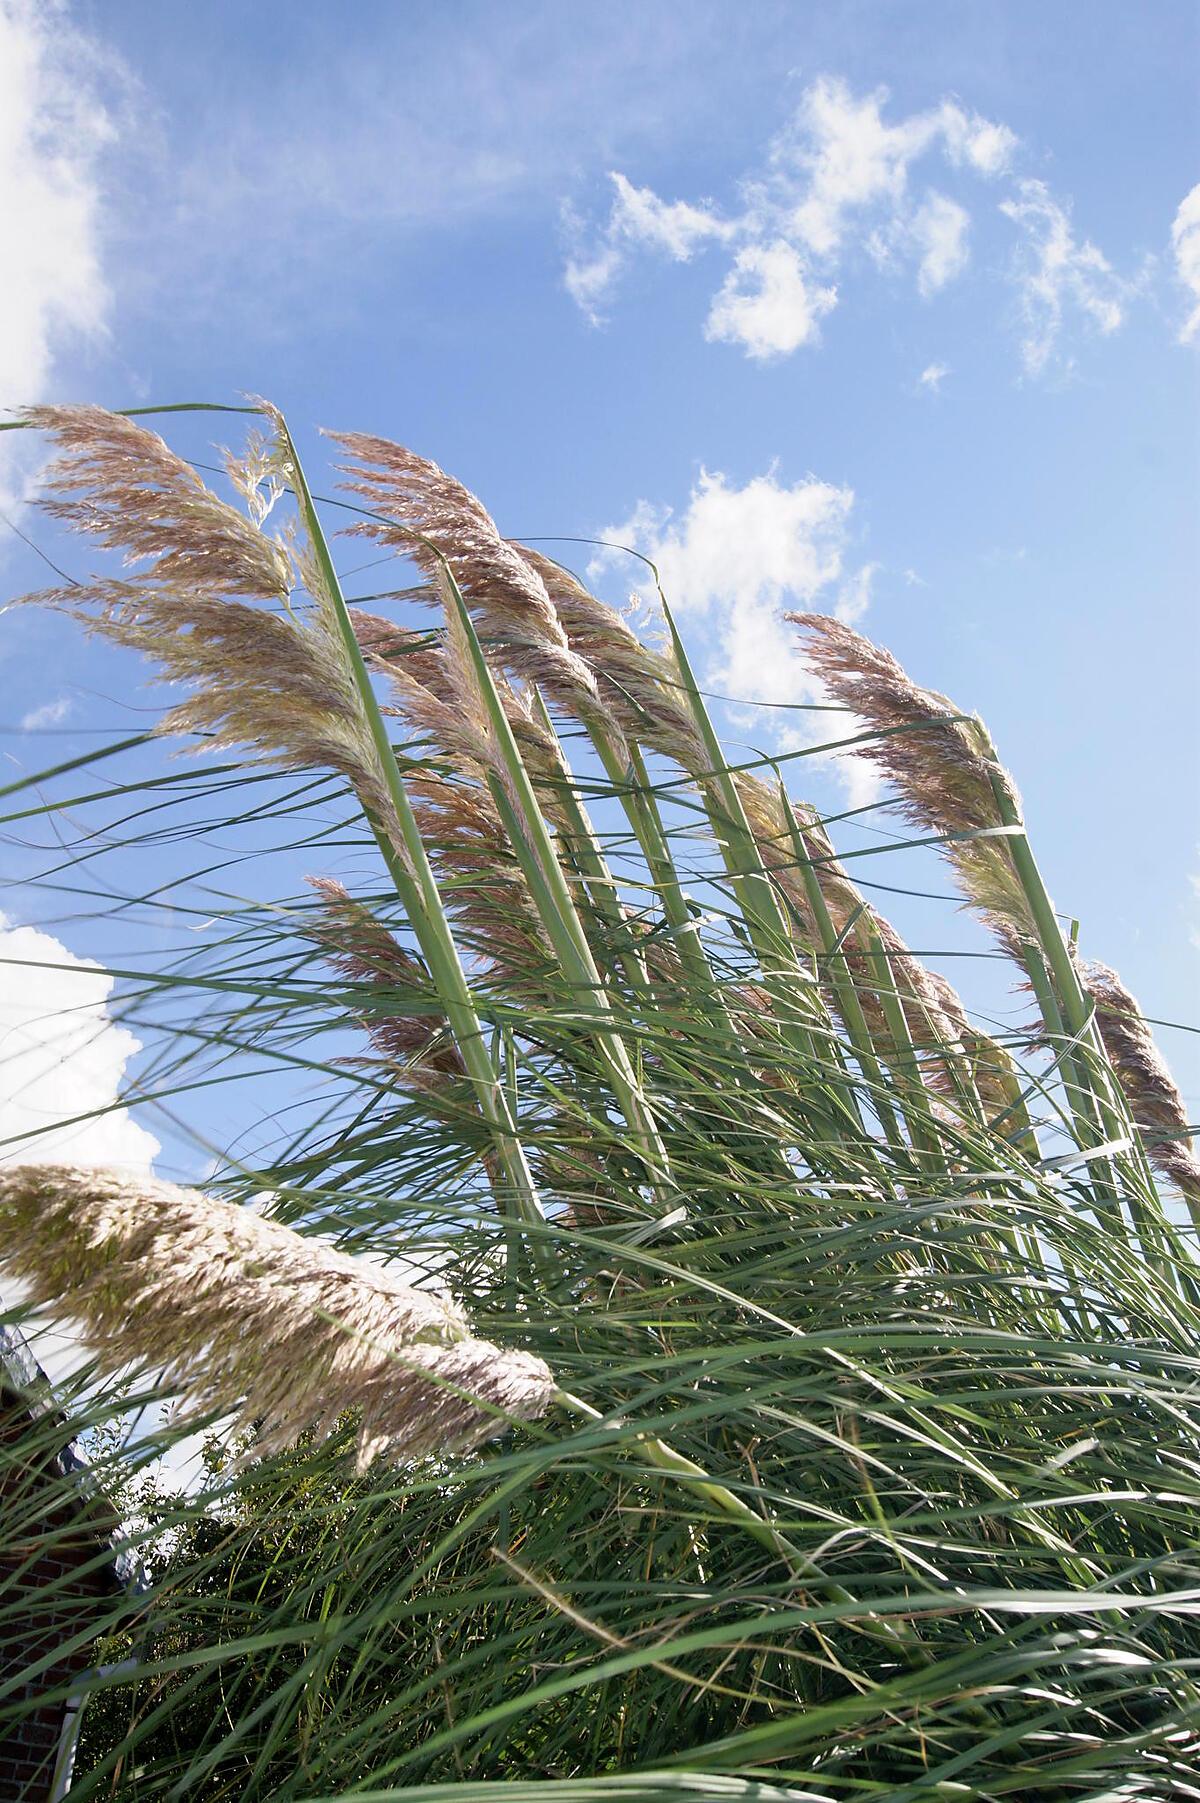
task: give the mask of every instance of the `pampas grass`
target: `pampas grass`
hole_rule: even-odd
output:
[[[326,1436],[346,1413],[357,1418],[359,1470],[379,1456],[407,1459],[478,1446],[514,1420],[532,1420],[545,1412],[554,1394],[553,1377],[540,1359],[474,1339],[461,1308],[250,1210],[145,1177],[58,1165],[0,1166],[0,1263],[26,1287],[30,1303],[77,1330],[101,1372],[118,1373],[135,1361],[161,1365],[166,1383],[185,1397],[189,1415],[231,1415],[234,1432],[251,1432],[256,1457],[291,1446],[303,1435]]]
[[[157,1392],[256,1427],[255,1455],[204,1504],[168,1506],[152,1541],[192,1548],[155,1589],[111,1733],[97,1736],[80,1794],[289,1800],[435,1786],[448,1802],[507,1789],[756,1795],[764,1782],[790,1801],[1183,1797],[1200,1758],[1195,1526],[1200,1500],[1200,1276],[1177,1196],[1197,1193],[1182,1103],[1133,997],[1064,938],[1035,862],[1017,791],[983,727],[844,624],[806,615],[800,625],[829,690],[865,723],[862,744],[1034,989],[1036,1028],[1000,1034],[876,910],[822,815],[772,768],[728,761],[664,599],[665,639],[651,645],[568,570],[506,538],[480,501],[430,461],[383,439],[341,435],[359,532],[419,567],[386,620],[347,603],[318,506],[284,421],[264,404],[265,430],[228,464],[244,513],[209,492],[152,434],[86,408],[41,416],[64,450],[57,515],[140,561],[50,602],[73,609],[187,689],[163,729],[212,735],[247,763],[230,796],[272,766],[332,772],[361,811],[335,829],[288,789],[317,899],[227,912],[225,952],[200,951],[151,985],[180,1008],[167,1066],[184,1086],[252,1051],[308,1073],[276,1150],[222,1183],[231,1195],[272,1191],[300,1233],[230,1203],[137,1178],[25,1167],[0,1179],[4,1261],[58,1317],[81,1321],[106,1370],[162,1366]],[[344,1248],[416,1251],[432,1243],[459,1306],[396,1282]],[[339,1454],[353,1418],[366,1474],[349,1480]],[[211,999],[193,1050],[192,986]]]

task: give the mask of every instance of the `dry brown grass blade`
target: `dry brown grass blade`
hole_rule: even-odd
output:
[[[30,1300],[55,1318],[73,1323],[105,1372],[144,1362],[164,1368],[166,1386],[182,1393],[190,1412],[230,1414],[238,1428],[254,1428],[256,1454],[290,1446],[305,1432],[326,1436],[347,1412],[359,1417],[359,1467],[380,1455],[396,1460],[476,1446],[499,1432],[510,1418],[535,1419],[547,1410],[555,1389],[550,1369],[533,1356],[475,1339],[459,1307],[244,1208],[142,1176],[50,1164],[0,1168],[0,1264],[26,1286]]]

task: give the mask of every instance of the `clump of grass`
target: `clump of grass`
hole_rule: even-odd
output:
[[[49,1305],[99,1327],[105,1355],[264,1425],[266,1453],[308,1426],[331,1437],[253,1461],[206,1504],[220,1544],[178,1536],[201,1506],[184,1500],[147,1534],[187,1552],[150,1594],[145,1639],[120,1679],[121,1729],[95,1738],[81,1794],[196,1794],[303,1799],[361,1789],[571,1795],[1093,1799],[1184,1795],[1198,1756],[1195,1511],[1200,1499],[1200,1282],[1178,1201],[1197,1196],[1182,1104],[1133,998],[1063,937],[1031,847],[1017,792],[981,723],[916,684],[885,651],[823,616],[798,620],[826,684],[872,731],[863,743],[1031,985],[1040,1018],[1030,1036],[998,1036],[909,948],[851,877],[819,812],[777,777],[727,760],[664,602],[665,648],[648,646],[568,570],[504,538],[480,502],[437,466],[386,440],[342,434],[359,533],[419,566],[388,618],[349,603],[286,423],[265,407],[266,432],[230,465],[247,511],[228,507],[140,425],[86,408],[34,415],[59,441],[58,514],[148,562],[50,596],[189,689],[161,730],[212,738],[247,761],[331,773],[360,812],[354,842],[374,863],[353,894],[316,865],[316,897],[255,919],[252,960],[233,926],[221,983],[238,994],[207,1034],[225,1056],[355,1030],[360,1052],[320,1070],[342,1099],[240,1185],[273,1192],[294,1231],[213,1203],[161,1195],[123,1215],[114,1288],[106,1177],[18,1172],[0,1191],[19,1226],[7,1255]],[[445,1309],[312,1244],[316,1224],[357,1248],[415,1256],[436,1235]],[[354,1432],[398,1461],[349,1477],[339,1454]],[[219,1219],[221,1244],[252,1247],[252,1268],[196,1250]],[[174,1323],[169,1304],[199,1260],[206,1274]],[[371,1297],[371,1330],[326,1287]]]

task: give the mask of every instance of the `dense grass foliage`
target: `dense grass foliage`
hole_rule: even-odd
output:
[[[290,1227],[448,1290],[483,1343],[543,1359],[555,1388],[538,1420],[505,1423],[472,1455],[397,1446],[356,1476],[354,1416],[293,1422],[297,1444],[260,1455],[219,1427],[206,1482],[176,1494],[122,1430],[161,1390],[172,1338],[96,1341],[106,1371],[71,1401],[149,1572],[146,1589],[109,1605],[72,1796],[312,1800],[353,1795],[603,1799],[1170,1799],[1199,1794],[1200,1280],[1185,1219],[1200,1195],[1181,1103],[1132,997],[1063,933],[1027,839],[1018,794],[982,726],[835,622],[799,620],[830,688],[830,734],[878,762],[920,834],[938,846],[1037,1010],[1026,1031],[999,1031],[908,948],[834,851],[830,827],[768,760],[727,761],[664,602],[662,644],[648,645],[564,569],[502,538],[479,502],[435,466],[381,439],[345,438],[357,531],[408,564],[374,614],[346,599],[323,522],[280,416],[231,465],[237,508],[140,424],[93,409],[42,409],[32,421],[58,440],[51,506],[133,563],[41,597],[140,653],[184,691],[162,723],[219,753],[221,777],[184,775],[168,798],[180,841],[225,849],[239,828],[277,844],[287,894],[195,902],[201,943],[125,976],[128,1006],[155,1048],[149,1089],[184,1115],[192,1085],[290,1073],[298,1100],[257,1156],[230,1147],[213,1187]],[[151,1247],[108,1273],[130,1302],[171,1277]],[[163,821],[135,774],[118,803],[141,850]],[[273,1357],[258,1281],[246,1285],[242,1346]],[[28,1512],[0,1533],[10,1558],[39,1538]],[[82,1270],[56,1300],[63,1317],[88,1319]],[[0,1687],[0,1716],[16,1719],[37,1693]]]

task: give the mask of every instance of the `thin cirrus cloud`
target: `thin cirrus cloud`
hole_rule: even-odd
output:
[[[1179,333],[1180,343],[1190,343],[1200,332],[1200,184],[1196,184],[1181,202],[1172,225],[1171,240],[1177,279],[1189,292],[1194,304]]]
[[[853,490],[808,476],[788,485],[773,469],[739,486],[719,472],[702,471],[682,513],[641,500],[625,520],[599,534],[610,546],[625,545],[653,562],[673,610],[692,620],[711,652],[700,676],[710,689],[737,699],[731,714],[736,724],[776,752],[792,752],[851,735],[857,728],[845,715],[805,711],[826,706],[826,694],[801,653],[796,632],[781,618],[784,608],[827,608],[849,622],[860,618],[869,605],[877,564],[850,565]],[[855,806],[873,800],[877,788],[869,769],[858,760],[838,760],[837,770]],[[601,581],[631,573],[622,551],[605,547],[592,562],[588,574]],[[655,585],[634,574],[635,595],[653,607]]]
[[[1133,285],[1119,277],[1099,249],[1089,241],[1075,237],[1068,209],[1054,199],[1045,183],[1034,178],[1019,182],[1016,196],[1001,203],[1001,211],[1020,228],[1024,239],[1017,270],[1019,301],[1023,325],[1021,351],[1025,369],[1031,376],[1043,373],[1057,348],[1067,313],[1074,311],[1104,337],[1116,331],[1124,321],[1126,302]]]
[[[74,709],[74,703],[70,697],[61,696],[37,706],[25,713],[20,720],[20,730],[24,732],[42,731],[55,728],[70,716]]]
[[[819,341],[822,323],[839,303],[839,283],[866,263],[910,278],[921,299],[929,300],[962,276],[970,263],[973,220],[962,196],[1006,182],[998,208],[1020,234],[1008,271],[1017,296],[1022,361],[1028,374],[1042,374],[1057,357],[1069,320],[1107,336],[1121,325],[1132,285],[1119,277],[1095,245],[1074,235],[1068,210],[1041,181],[1013,178],[1018,139],[1007,126],[967,110],[954,99],[898,119],[888,118],[886,89],[857,97],[841,79],[824,76],[809,87],[794,115],[769,144],[763,165],[741,181],[739,206],[723,213],[713,202],[666,201],[616,171],[610,177],[615,192],[607,219],[589,231],[576,212],[567,214],[569,248],[564,277],[566,287],[593,323],[599,324],[636,257],[657,255],[681,263],[716,247],[730,259],[703,326],[707,339],[737,345],[756,362],[778,358]],[[1200,280],[1200,254],[1184,229],[1182,257]],[[959,198],[928,179],[933,176],[957,186]]]

